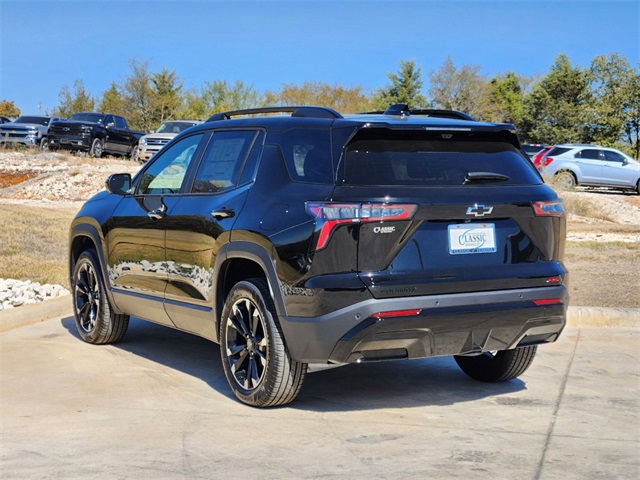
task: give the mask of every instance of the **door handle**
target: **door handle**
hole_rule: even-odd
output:
[[[157,221],[165,217],[166,216],[167,208],[165,204],[162,204],[158,209],[150,211],[147,214],[149,218],[155,221]]]
[[[211,212],[211,214],[215,219],[220,220],[222,219],[234,217],[235,213],[235,211],[226,207],[224,207],[219,210],[215,210]]]

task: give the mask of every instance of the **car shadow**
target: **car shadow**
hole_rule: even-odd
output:
[[[308,374],[301,391],[295,401],[284,408],[318,412],[338,412],[390,408],[409,408],[426,405],[443,406],[526,390],[526,384],[520,379],[502,383],[485,383],[472,380],[460,370],[452,357],[438,357],[408,361],[403,360],[349,365]],[[219,393],[235,401],[235,397],[229,387],[221,365],[218,345],[200,337],[141,320],[132,317],[127,333],[122,341],[112,346],[202,380]],[[61,319],[63,327],[81,342],[73,317]]]

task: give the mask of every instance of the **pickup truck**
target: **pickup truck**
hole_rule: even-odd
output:
[[[111,114],[81,112],[73,115],[66,121],[54,122],[49,126],[49,149],[55,149],[62,148],[72,150],[84,151],[95,157],[100,157],[105,153],[115,155],[134,157],[139,139],[146,133],[129,129],[128,123],[124,117]]]
[[[21,116],[13,122],[0,125],[0,145],[23,145],[39,147],[42,150],[48,150],[48,135],[49,125],[54,122],[65,120],[61,118],[37,115],[28,115],[26,116]]]

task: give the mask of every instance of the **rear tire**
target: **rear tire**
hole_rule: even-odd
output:
[[[220,349],[224,373],[231,388],[238,399],[247,405],[259,407],[269,407],[283,405],[293,401],[298,394],[305,378],[307,365],[293,360],[288,353],[270,292],[266,281],[260,277],[237,283],[228,295],[224,306],[220,324]]]
[[[531,364],[535,356],[537,350],[537,346],[528,346],[509,350],[499,351],[494,355],[488,352],[474,356],[454,356],[455,360],[462,371],[470,377],[476,380],[486,382],[503,382],[516,378],[526,371]]]
[[[82,253],[78,259],[75,266],[71,285],[76,326],[82,339],[91,344],[108,344],[120,341],[126,333],[129,322],[129,316],[114,313],[109,301],[103,281],[97,254],[93,248]]]

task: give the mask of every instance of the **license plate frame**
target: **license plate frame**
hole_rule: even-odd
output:
[[[495,224],[491,223],[468,223],[466,224],[453,224],[448,226],[448,240],[449,254],[454,255],[493,253],[497,252],[495,229]]]

